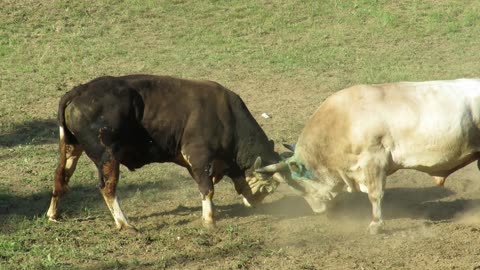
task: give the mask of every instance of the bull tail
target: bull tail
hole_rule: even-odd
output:
[[[60,140],[67,144],[72,144],[70,145],[79,144],[72,132],[68,128],[66,124],[65,115],[65,111],[66,107],[70,104],[73,99],[80,94],[81,87],[82,85],[75,87],[64,95],[61,99],[59,103],[57,119],[59,127],[60,136]]]

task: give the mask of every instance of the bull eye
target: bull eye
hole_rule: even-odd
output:
[[[262,178],[266,178],[270,175],[267,173],[260,173],[262,172],[256,174],[256,176],[260,176],[258,177],[264,179]]]
[[[301,172],[301,170],[300,172],[301,168],[298,163],[294,162],[290,162],[289,166],[291,171],[295,173],[300,174]]]

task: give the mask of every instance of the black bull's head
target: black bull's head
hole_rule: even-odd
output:
[[[271,175],[256,171],[261,169],[262,165],[262,161],[260,157],[257,157],[252,169],[246,175],[246,181],[249,187],[249,189],[243,191],[242,194],[244,197],[244,204],[247,206],[252,206],[262,202],[265,197],[275,191],[280,182]]]

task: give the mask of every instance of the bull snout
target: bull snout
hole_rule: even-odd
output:
[[[318,198],[316,198],[312,196],[305,196],[304,198],[314,213],[321,214],[325,212],[328,208],[328,206],[326,202]]]
[[[260,198],[253,198],[251,197],[247,199],[248,198],[244,196],[243,198],[243,202],[246,207],[255,207],[257,205],[261,204],[263,200],[266,196],[266,195]]]
[[[259,204],[263,201],[265,197],[274,192],[278,186],[278,182],[272,179],[266,179],[262,177],[255,176],[251,177],[247,177],[246,180],[248,187],[242,192],[244,204],[249,207]]]

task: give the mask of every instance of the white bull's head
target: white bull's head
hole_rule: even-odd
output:
[[[302,162],[295,156],[291,156],[276,164],[271,165],[255,170],[258,172],[266,175],[270,175],[279,182],[288,184],[296,193],[304,198],[315,213],[321,213],[325,212],[329,203],[338,193],[333,185],[328,184],[324,179],[316,179],[313,172],[306,168],[303,162]]]

